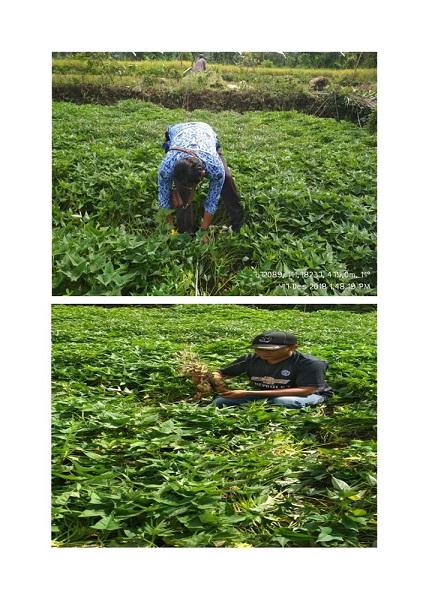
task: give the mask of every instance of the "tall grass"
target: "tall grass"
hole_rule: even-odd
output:
[[[192,64],[188,61],[147,60],[143,61],[103,60],[95,61],[80,59],[54,59],[53,64],[54,83],[65,81],[58,79],[58,75],[84,75],[88,78],[87,82],[91,81],[90,76],[104,76],[108,75],[119,78],[118,82],[122,82],[121,77],[131,77],[130,83],[135,82],[142,76],[153,76],[178,80],[182,79],[184,71]],[[267,84],[273,81],[273,77],[287,77],[297,82],[306,82],[310,79],[320,76],[328,77],[333,83],[338,84],[351,81],[361,84],[370,84],[375,87],[376,79],[376,68],[348,69],[332,69],[326,68],[310,69],[283,67],[265,67],[261,66],[251,67],[216,64],[211,64],[208,69],[235,82],[241,80],[257,82],[264,78]],[[98,82],[95,78],[92,82]]]

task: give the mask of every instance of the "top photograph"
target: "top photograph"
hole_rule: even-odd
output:
[[[376,219],[377,175],[377,52],[203,52],[52,52],[52,295],[57,296],[326,296],[377,295]]]

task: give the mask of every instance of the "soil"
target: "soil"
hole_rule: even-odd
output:
[[[376,100],[355,96],[346,96],[333,92],[317,92],[309,93],[297,92],[283,93],[233,89],[221,90],[209,90],[193,91],[192,93],[158,88],[148,88],[144,90],[128,87],[87,84],[61,84],[53,86],[52,96],[54,100],[67,101],[77,103],[94,103],[110,105],[124,99],[139,99],[157,104],[170,109],[183,108],[189,111],[202,108],[217,111],[231,110],[241,112],[256,110],[264,111],[289,110],[296,110],[316,116],[350,120],[363,126],[376,109]]]

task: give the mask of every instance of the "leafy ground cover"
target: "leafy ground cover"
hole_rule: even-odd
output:
[[[58,295],[171,295],[201,295],[376,294],[375,224],[376,218],[376,139],[373,134],[349,122],[318,118],[294,112],[225,112],[170,110],[148,103],[128,99],[113,106],[85,105],[57,102],[53,103],[53,294]],[[228,162],[238,185],[249,220],[238,236],[224,230],[225,216],[218,212],[207,245],[187,235],[168,234],[165,224],[165,215],[157,211],[157,171],[163,155],[161,145],[165,129],[170,123],[200,119],[212,125],[218,133]],[[198,194],[200,207],[207,186]]]
[[[304,312],[281,306],[276,310],[228,305],[188,305],[165,307],[54,306],[53,310],[52,513],[54,546],[235,547],[372,547],[376,538],[376,445],[375,441],[376,313],[323,310]],[[212,370],[246,352],[250,337],[262,330],[274,327],[296,331],[303,351],[329,360],[328,379],[336,394],[330,407],[305,411],[288,411],[261,403],[217,410],[208,398],[190,403],[195,388],[189,379],[179,375],[178,353],[189,348]]]

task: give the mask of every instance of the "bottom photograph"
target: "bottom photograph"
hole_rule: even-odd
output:
[[[52,547],[194,547],[211,548],[376,547],[376,419],[376,305],[281,305],[186,304],[168,305],[54,304],[52,308]]]

